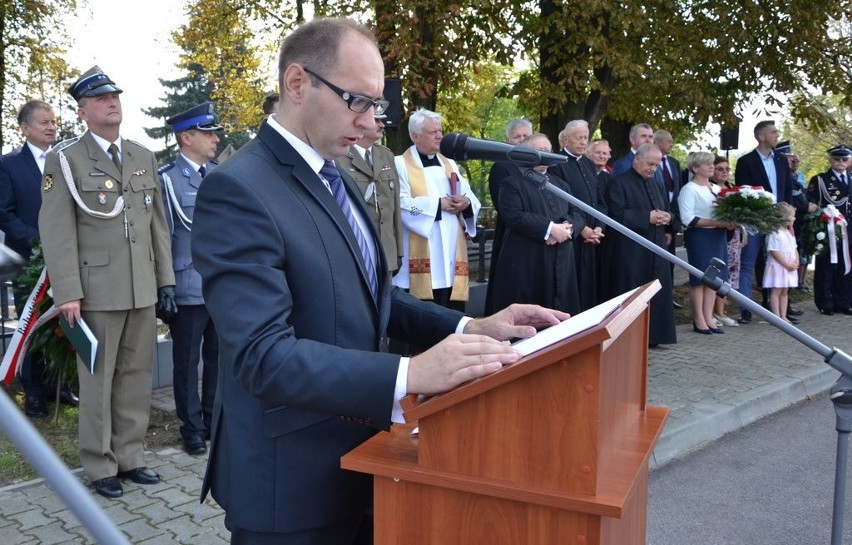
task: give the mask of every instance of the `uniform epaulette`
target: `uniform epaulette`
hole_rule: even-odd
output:
[[[138,146],[144,149],[148,150],[148,148],[144,145],[136,141],[129,139],[124,139],[128,142]]]
[[[175,166],[175,162],[171,162],[163,166],[158,169],[158,174],[161,174],[160,175],[169,170]]]
[[[52,151],[58,152],[80,140],[81,136],[77,136],[61,141],[60,143],[53,145]]]

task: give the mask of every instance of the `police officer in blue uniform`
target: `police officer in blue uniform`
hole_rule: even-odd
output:
[[[179,150],[177,159],[159,169],[167,220],[170,226],[173,264],[176,281],[176,300],[179,310],[169,323],[173,345],[173,385],[177,416],[183,422],[180,430],[185,451],[193,456],[207,453],[206,441],[209,437],[218,368],[218,336],[202,298],[201,278],[193,266],[190,245],[193,214],[197,192],[205,176],[217,164],[214,160],[219,140],[217,132],[223,128],[216,123],[211,102],[205,102],[169,118],[166,122],[174,131]],[[198,359],[202,361],[202,394],[198,395]]]

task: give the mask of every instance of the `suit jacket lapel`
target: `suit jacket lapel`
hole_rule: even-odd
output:
[[[258,137],[273,153],[282,165],[292,166],[291,174],[281,169],[282,178],[292,177],[299,184],[319,203],[335,226],[346,239],[349,250],[358,263],[364,285],[369,290],[363,259],[350,225],[331,193],[319,177],[280,134],[264,123],[259,132]],[[384,292],[383,286],[386,282],[387,268],[380,245],[362,203],[363,199],[354,182],[346,173],[341,171],[342,179],[350,200],[361,212],[362,218],[367,219],[368,232],[373,238],[377,256],[377,272],[380,301]]]

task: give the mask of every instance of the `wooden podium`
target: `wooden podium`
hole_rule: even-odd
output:
[[[648,303],[660,285],[656,280],[638,289],[599,325],[545,348],[494,374],[463,385],[450,392],[418,402],[411,397],[404,406],[407,425],[394,425],[391,431],[381,433],[342,457],[342,468],[375,475],[375,545],[516,545],[595,544],[628,545],[645,543],[649,459],[669,412],[666,408],[645,406],[649,317]],[[419,437],[410,436],[414,424],[419,425]]]

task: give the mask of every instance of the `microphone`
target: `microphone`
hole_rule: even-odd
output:
[[[569,157],[556,153],[542,152],[530,147],[514,146],[509,144],[473,138],[463,133],[450,133],[443,137],[440,144],[440,151],[444,156],[459,161],[474,159],[493,161],[507,161],[522,166],[552,165],[567,162]]]

